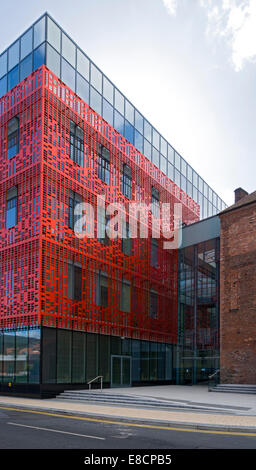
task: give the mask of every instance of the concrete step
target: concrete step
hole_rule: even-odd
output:
[[[214,386],[213,386],[208,390],[214,392],[231,393],[252,394],[256,394],[256,385],[238,384],[218,384]]]

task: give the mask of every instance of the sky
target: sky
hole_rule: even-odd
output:
[[[0,52],[12,42],[44,12],[48,11],[98,66],[220,196],[228,205],[233,203],[233,190],[240,186],[249,192],[256,190],[255,178],[256,168],[256,133],[254,128],[256,121],[256,0],[72,0],[21,0],[0,3],[1,26],[0,33]]]

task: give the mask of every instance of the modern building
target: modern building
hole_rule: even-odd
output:
[[[134,385],[152,383],[173,383],[184,380],[179,361],[181,336],[184,346],[183,368],[197,370],[212,369],[218,347],[218,333],[216,327],[218,316],[218,291],[216,284],[218,257],[218,236],[216,229],[210,243],[203,239],[198,246],[184,246],[181,256],[183,266],[180,279],[184,278],[184,267],[191,254],[197,260],[194,274],[199,295],[196,301],[200,313],[195,320],[187,297],[182,300],[183,313],[178,316],[179,250],[164,250],[162,233],[159,240],[152,236],[152,225],[163,202],[171,204],[172,224],[175,203],[182,204],[182,220],[185,226],[198,221],[200,217],[212,216],[226,207],[217,195],[69,37],[47,13],[0,55],[0,195],[1,199],[0,226],[0,392],[47,394],[69,387],[84,387],[87,381],[101,375],[106,386]],[[77,221],[76,206],[83,201],[96,208],[98,195],[102,195],[107,203],[120,203],[127,209],[130,202],[151,204],[151,211],[143,223],[149,231],[149,238],[131,238],[125,211],[126,238],[111,240],[105,234],[110,221],[104,210],[99,211],[92,227],[93,237],[78,238],[74,230]],[[191,340],[193,321],[198,327],[198,335]],[[187,287],[191,281],[185,277]]]

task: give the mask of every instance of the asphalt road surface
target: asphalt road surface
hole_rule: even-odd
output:
[[[147,427],[143,425],[132,425],[128,423],[109,423],[107,418],[95,420],[78,416],[74,417],[70,415],[65,416],[47,412],[39,412],[5,409],[0,406],[0,449],[171,449],[256,449],[256,436],[249,436],[242,433],[235,434],[227,433],[203,432],[195,430],[184,431],[168,429],[162,429],[158,426]]]

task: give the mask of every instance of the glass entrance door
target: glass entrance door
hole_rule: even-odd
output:
[[[127,356],[113,355],[115,356],[111,356],[111,387],[122,387],[131,386],[131,357]]]

